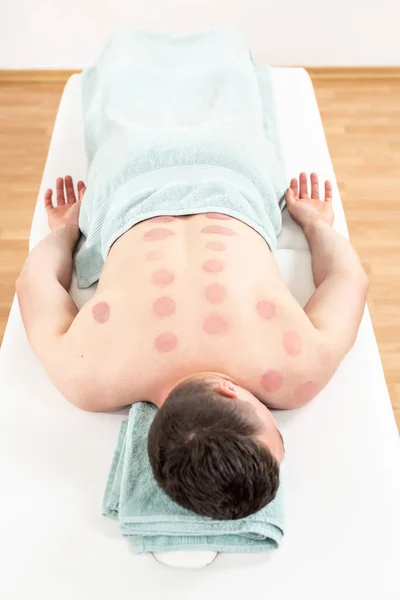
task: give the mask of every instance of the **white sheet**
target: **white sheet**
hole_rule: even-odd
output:
[[[51,384],[27,344],[17,305],[14,301],[0,356],[0,475],[0,597],[6,600],[33,598],[65,600],[100,600],[137,598],[183,600],[266,598],[272,600],[358,598],[398,599],[400,595],[400,463],[398,437],[371,323],[366,310],[355,347],[343,362],[335,377],[317,399],[301,410],[276,413],[287,447],[284,471],[287,522],[285,539],[280,550],[270,555],[219,555],[211,565],[199,571],[170,569],[159,564],[150,555],[136,556],[120,536],[116,522],[101,517],[101,501],[120,423],[126,413],[88,414],[68,404]],[[302,69],[275,69],[279,124],[289,176],[296,176],[301,170],[318,172],[322,178],[334,176],[311,83]],[[48,231],[42,201],[45,188],[53,186],[56,176],[68,174],[84,179],[86,174],[80,108],[80,76],[73,76],[66,86],[57,117],[32,228],[31,247]],[[313,291],[309,255],[304,238],[287,216],[277,256],[286,281],[302,304]],[[336,184],[334,186],[335,225],[341,232],[347,232]],[[80,306],[87,298],[90,290],[77,295]]]

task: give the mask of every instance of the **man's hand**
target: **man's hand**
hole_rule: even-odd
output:
[[[67,226],[75,232],[77,239],[79,236],[79,217],[80,207],[86,188],[83,181],[79,181],[77,185],[78,195],[78,200],[76,199],[72,177],[66,175],[65,182],[66,199],[64,191],[64,179],[60,177],[56,179],[56,197],[57,205],[53,207],[52,198],[52,188],[46,191],[44,200],[48,218],[48,224],[52,232],[60,227]]]
[[[329,181],[325,181],[325,201],[320,201],[319,194],[318,176],[313,172],[310,177],[311,183],[311,198],[308,194],[308,186],[306,173],[301,173],[299,178],[300,182],[300,196],[297,179],[292,179],[285,196],[288,209],[291,215],[303,229],[304,229],[313,222],[320,220],[332,226],[334,218],[332,206],[332,186]]]
[[[334,217],[332,206],[332,187],[329,181],[325,182],[325,201],[319,200],[318,179],[317,174],[311,174],[311,198],[308,194],[307,177],[305,173],[300,173],[300,194],[299,196],[297,179],[292,179],[290,187],[286,194],[286,200],[289,212],[302,228],[307,240],[311,254],[314,283],[317,289],[304,307],[305,312],[314,326],[320,333],[332,355],[332,363],[337,365],[354,343],[363,313],[368,289],[369,282],[356,252],[347,239],[332,228]]]

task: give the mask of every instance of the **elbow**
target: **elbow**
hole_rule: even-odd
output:
[[[359,265],[359,269],[357,269],[357,271],[352,274],[352,277],[357,281],[359,285],[361,290],[365,293],[365,296],[367,296],[369,289],[370,285],[370,281],[368,276],[363,266],[360,261]]]
[[[29,288],[31,280],[28,273],[23,269],[19,275],[15,282],[15,291],[17,295],[18,298],[21,298],[26,293]]]
[[[368,276],[363,266],[360,263],[360,269],[357,277],[360,287],[365,293],[367,295],[370,285],[370,281]]]
[[[355,297],[359,298],[360,302],[365,303],[368,293],[370,285],[370,281],[368,276],[361,264],[356,268],[352,268],[346,272],[346,277],[350,284],[350,288],[352,293]]]
[[[358,277],[359,292],[360,298],[362,305],[362,312],[364,310],[368,295],[370,286],[370,282],[369,278],[363,268],[362,268],[360,273]],[[354,341],[355,343],[355,338]]]
[[[358,256],[357,256],[355,260],[348,260],[347,262],[344,260],[340,267],[336,272],[340,278],[345,278],[349,281],[354,285],[358,285],[364,289],[368,290],[369,286],[369,278]]]
[[[25,286],[25,278],[21,273],[18,277],[15,283],[15,289],[17,296],[20,296]]]
[[[367,296],[369,291],[370,285],[370,281],[368,276],[364,270],[363,269],[362,285],[365,292],[365,296]]]
[[[30,255],[28,255],[27,259],[26,259],[16,280],[15,285],[16,291],[23,289],[26,285],[29,277],[30,271]]]

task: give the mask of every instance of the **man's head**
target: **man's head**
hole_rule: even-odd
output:
[[[239,519],[254,513],[266,505],[275,497],[279,483],[279,464],[284,454],[283,442],[272,413],[251,393],[218,374],[202,374],[179,383],[169,394],[155,417],[150,429],[148,439],[148,453],[155,479],[168,496],[180,505],[199,514],[217,519]]]

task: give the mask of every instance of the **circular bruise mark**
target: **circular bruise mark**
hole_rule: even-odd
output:
[[[297,332],[293,331],[288,331],[284,333],[283,340],[283,344],[286,351],[290,356],[295,356],[299,355],[302,351],[302,340],[300,336]]]
[[[207,286],[204,291],[205,299],[211,304],[218,304],[223,302],[226,298],[227,292],[225,286],[219,283],[215,283]]]
[[[175,277],[175,275],[170,271],[166,269],[160,269],[156,271],[155,271],[152,276],[152,280],[155,285],[161,286],[165,286],[169,285],[174,281]]]
[[[109,304],[103,301],[95,304],[92,309],[92,314],[95,321],[99,323],[104,323],[108,321],[110,314],[110,308]]]
[[[211,225],[205,227],[201,229],[201,233],[208,234],[216,234],[228,236],[236,236],[237,234],[235,231],[228,227],[223,226],[219,225]]]
[[[266,320],[270,319],[275,315],[276,309],[275,304],[272,302],[264,300],[263,300],[259,302],[258,301],[256,308],[256,310],[258,314],[261,318]]]
[[[202,266],[203,270],[208,273],[216,273],[221,272],[224,268],[224,264],[221,260],[217,259],[211,259],[206,261],[205,261]]]
[[[147,231],[143,234],[143,239],[146,241],[156,241],[166,239],[172,236],[176,236],[175,232],[169,229],[163,228],[154,228],[156,229],[151,229]]]
[[[166,332],[157,336],[154,341],[154,346],[156,350],[163,353],[172,351],[177,347],[178,343],[178,339],[176,335],[172,332]]]
[[[280,390],[283,384],[283,377],[281,373],[277,370],[269,369],[262,374],[261,381],[261,387],[265,392],[270,393],[274,393]]]
[[[227,333],[230,328],[229,323],[227,319],[221,315],[217,313],[210,313],[205,319],[203,323],[203,329],[207,334],[212,335],[223,335]]]
[[[176,303],[171,297],[167,296],[163,296],[155,300],[153,304],[153,311],[154,315],[161,318],[170,316],[175,313],[176,309]]]

